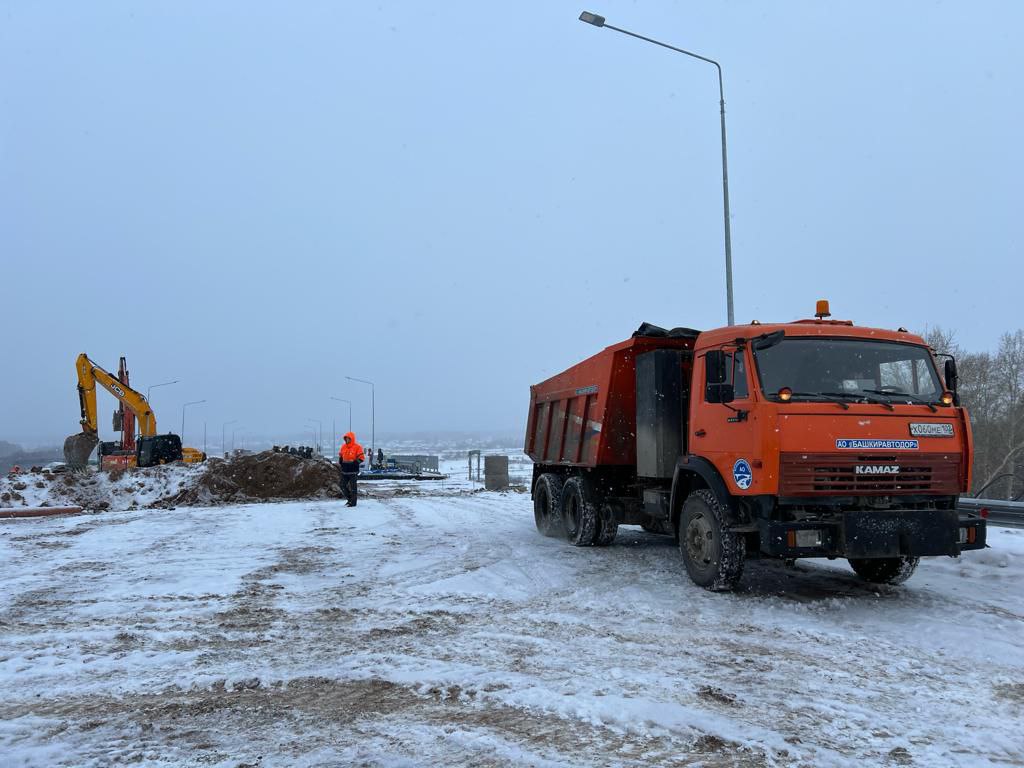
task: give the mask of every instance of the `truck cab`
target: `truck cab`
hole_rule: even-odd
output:
[[[527,452],[535,457],[535,505],[539,475],[554,474],[559,490],[574,486],[555,506],[571,541],[590,503],[598,533],[619,524],[636,524],[675,536],[689,575],[697,584],[714,589],[730,589],[739,581],[747,557],[844,557],[858,574],[869,581],[897,583],[909,577],[921,556],[952,556],[985,546],[985,520],[958,512],[958,496],[970,487],[972,444],[970,422],[956,395],[956,362],[947,361],[941,374],[934,353],[920,336],[905,331],[858,327],[849,321],[829,319],[827,303],[819,302],[815,318],[787,323],[745,325],[664,337],[665,343],[637,340],[611,348],[607,398],[587,409],[603,415],[598,450],[591,460],[567,461],[548,445],[539,457],[528,429]],[[595,370],[600,354],[560,376]],[[552,507],[550,480],[539,495]],[[537,438],[536,410],[531,410],[532,437]],[[535,386],[534,402],[548,383]],[[551,414],[571,414],[567,404]]]

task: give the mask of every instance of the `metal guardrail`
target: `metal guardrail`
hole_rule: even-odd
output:
[[[960,497],[959,502],[959,511],[978,514],[983,510],[987,510],[987,519],[990,524],[998,526],[1020,528],[1024,528],[1024,502]]]

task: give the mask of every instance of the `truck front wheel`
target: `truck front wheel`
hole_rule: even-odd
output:
[[[853,570],[864,580],[872,583],[901,584],[912,576],[918,565],[920,557],[901,556],[893,558],[866,558],[862,559],[852,558],[848,561]]]
[[[557,536],[563,534],[561,506],[562,481],[556,474],[546,473],[539,476],[534,489],[534,499],[535,523],[538,531],[547,536]]]
[[[693,583],[713,591],[726,591],[734,589],[742,575],[745,558],[745,540],[743,536],[726,529],[727,511],[713,492],[707,489],[700,489],[691,493],[684,503],[679,524],[679,544],[682,560]]]
[[[591,497],[587,485],[582,477],[574,476],[566,481],[562,490],[561,501],[562,514],[565,530],[570,543],[576,546],[590,546],[594,544],[598,531],[599,524],[598,511]]]

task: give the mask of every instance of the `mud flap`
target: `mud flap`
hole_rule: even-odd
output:
[[[849,558],[869,558],[913,556],[959,555],[960,549],[958,544],[959,518],[956,510],[901,510],[897,512],[885,513],[874,511],[847,511],[843,513],[842,530],[841,536],[843,555]]]

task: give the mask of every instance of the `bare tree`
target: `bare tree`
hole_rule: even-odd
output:
[[[956,342],[955,333],[938,326],[926,327],[922,335],[937,354],[952,354],[957,358],[959,373],[959,395],[970,416],[974,440],[974,488],[988,488],[985,493],[994,497],[1002,495],[1011,498],[1024,487],[1024,330],[1003,334],[996,354],[988,352],[968,352]]]
[[[1018,458],[1024,448],[1024,331],[1019,330],[1014,334],[1007,333],[1002,336],[994,367],[998,407],[1001,417],[998,431],[997,446],[1002,457],[997,467],[991,471],[992,477],[1001,472],[1009,472],[1007,498],[1013,498],[1017,487],[1015,481],[1020,462]]]
[[[955,332],[951,330],[946,330],[939,326],[926,326],[921,335],[929,346],[938,354],[949,354],[957,357],[961,357],[962,351],[955,339]]]

